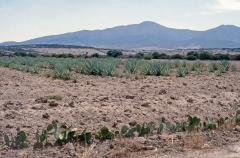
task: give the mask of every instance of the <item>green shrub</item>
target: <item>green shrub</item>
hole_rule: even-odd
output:
[[[193,55],[187,55],[186,58],[188,60],[197,60],[197,57]]]
[[[47,96],[48,99],[53,100],[58,100],[59,101],[63,99],[63,97],[59,95],[50,95],[52,96]]]
[[[107,56],[108,56],[116,58],[123,55],[123,53],[119,50],[111,50],[107,52]]]
[[[155,59],[160,59],[160,54],[158,52],[154,52],[152,55],[152,58]]]
[[[187,56],[194,56],[196,60],[197,59],[199,58],[199,53],[194,51],[191,51],[187,53]]]
[[[199,59],[204,60],[214,60],[214,56],[210,53],[206,51],[202,52],[199,54]]]
[[[178,54],[175,54],[171,56],[171,59],[183,59],[184,57],[182,55]]]

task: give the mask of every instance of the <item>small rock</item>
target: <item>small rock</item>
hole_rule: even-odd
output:
[[[131,113],[133,111],[129,109],[125,109],[124,112],[128,112]]]
[[[148,102],[144,102],[146,103],[142,103],[141,106],[144,107],[149,107],[150,105],[150,103]]]
[[[114,128],[116,128],[118,124],[117,122],[114,122],[112,126]]]
[[[53,101],[52,100],[49,104],[50,107],[57,107],[58,105],[59,104]]]
[[[118,119],[117,120],[118,123],[122,123],[122,120]]]
[[[137,122],[136,121],[132,121],[128,123],[130,124],[128,125],[133,126],[137,125]]]
[[[128,99],[134,99],[136,97],[132,95],[126,95],[125,98]]]
[[[38,97],[35,101],[35,102],[40,103],[47,103],[48,102],[47,98],[41,97],[39,99]]]
[[[189,98],[188,97],[187,102],[192,103],[195,101],[191,98]]]
[[[69,104],[70,107],[74,107],[74,102],[72,100]]]
[[[33,105],[32,109],[35,110],[44,110],[46,109],[42,106],[44,105],[38,104],[34,104],[36,105]]]
[[[235,131],[240,132],[240,126],[236,126],[234,129]]]
[[[8,125],[7,123],[6,128],[13,128],[13,126],[9,124]]]
[[[100,102],[101,101],[107,101],[109,98],[107,96],[103,96],[98,98]]]
[[[186,86],[187,86],[187,83],[183,82],[183,85]]]
[[[168,104],[172,104],[172,101],[167,101]]]
[[[133,140],[138,143],[143,144],[145,144],[146,140],[146,138],[142,137],[135,137]]]
[[[155,112],[158,111],[154,108],[153,107],[152,112]]]
[[[107,104],[105,103],[101,103],[102,108],[103,107],[107,106]]]
[[[175,100],[177,100],[176,96],[171,95],[170,98],[170,99]]]
[[[46,119],[50,119],[48,118],[50,117],[48,113],[44,113],[42,116],[42,118]]]
[[[15,115],[11,113],[7,113],[6,115],[5,113],[5,118],[8,119],[14,119],[15,117]]]
[[[159,92],[160,95],[163,95],[167,93],[168,92],[164,89],[161,89]]]

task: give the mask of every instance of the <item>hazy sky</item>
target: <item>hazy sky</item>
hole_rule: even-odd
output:
[[[199,30],[203,30],[223,24],[231,24],[240,26],[240,0],[0,0],[0,42],[7,41],[20,41],[40,36],[56,34],[76,31],[84,29],[101,29],[114,26],[137,23],[144,21],[153,21],[166,26],[177,28],[185,28]]]

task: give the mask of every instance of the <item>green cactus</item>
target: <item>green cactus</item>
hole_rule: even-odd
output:
[[[79,136],[78,134],[78,139],[80,142],[84,142],[86,144],[91,142],[92,136],[91,132],[86,132],[86,130],[84,130]]]
[[[237,110],[235,117],[235,121],[237,125],[240,125],[240,110]]]
[[[21,130],[20,129],[20,128],[15,129],[17,130],[17,134],[14,138],[11,133],[11,136],[5,135],[4,138],[4,145],[5,145],[11,148],[18,149],[22,149],[26,147],[27,147],[26,140],[27,142],[27,136],[25,132]]]
[[[217,128],[215,123],[213,123],[213,119],[209,117],[208,118],[207,122],[204,122],[203,126],[204,128],[204,130],[213,130]]]
[[[201,122],[200,118],[196,117],[197,116],[191,117],[193,116],[188,116],[188,131],[198,130],[200,126],[200,122]]]
[[[96,134],[96,139],[98,139],[102,141],[109,139],[110,139],[110,140],[114,138],[114,134],[106,127],[103,127],[99,129]]]

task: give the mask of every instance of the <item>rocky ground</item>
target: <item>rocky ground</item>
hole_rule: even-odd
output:
[[[185,119],[187,115],[195,115],[203,119],[209,116],[215,118],[219,115],[226,117],[233,117],[236,111],[240,106],[240,73],[228,73],[221,76],[216,76],[215,74],[191,75],[181,78],[177,78],[173,76],[167,77],[150,77],[136,76],[127,78],[111,77],[104,77],[77,75],[77,83],[70,81],[54,80],[43,75],[34,75],[6,68],[0,68],[0,141],[2,141],[3,133],[14,132],[18,126],[29,134],[29,142],[33,144],[32,137],[38,128],[44,128],[53,120],[57,120],[62,124],[88,130],[93,131],[100,127],[105,126],[115,129],[127,124],[133,124],[136,122],[147,122],[152,121],[156,122],[160,115],[171,121]],[[214,157],[218,154],[224,157],[240,157],[239,145],[240,135],[240,127],[234,127],[233,129],[219,130],[214,132],[187,134],[180,133],[173,135],[157,135],[147,138],[136,138],[136,140],[117,140],[101,143],[97,142],[88,147],[76,146],[69,144],[62,147],[51,147],[41,150],[33,150],[32,147],[22,150],[0,150],[0,157],[148,157],[152,158],[159,157],[197,157]],[[60,96],[63,100],[50,100],[47,96]]]

